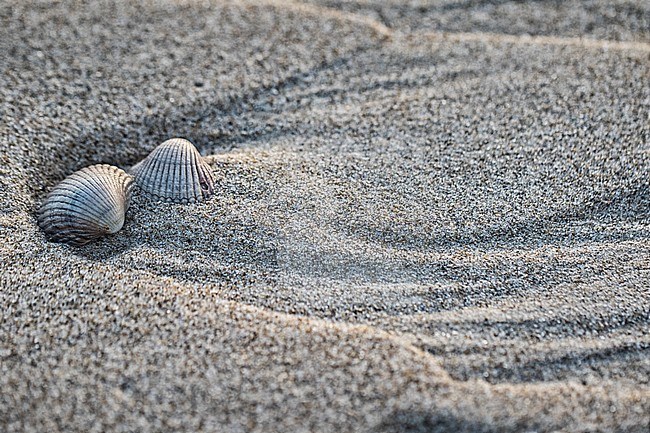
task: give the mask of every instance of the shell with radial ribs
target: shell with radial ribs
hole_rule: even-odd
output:
[[[142,161],[131,168],[130,172],[134,177],[139,188],[147,195],[154,198],[177,203],[191,203],[200,202],[208,199],[214,194],[215,186],[215,180],[211,169],[191,142],[181,138],[174,138],[164,142],[157,147]]]
[[[104,163],[87,167],[76,172],[67,177],[52,190],[43,203],[37,214],[38,224],[50,240],[80,246],[106,235],[115,233],[122,228],[130,201],[132,188],[134,183],[133,178],[124,171],[116,167]]]

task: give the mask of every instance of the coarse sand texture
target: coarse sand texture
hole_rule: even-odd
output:
[[[0,1],[0,432],[650,432],[650,2],[625,0],[574,0],[565,2],[437,0],[263,1],[230,0],[90,1]],[[121,230],[80,247],[50,242],[37,225],[37,212],[51,189],[72,173],[90,165],[109,164],[128,171],[165,140],[182,136],[195,144],[215,179],[209,198],[190,203],[161,202],[135,187]]]

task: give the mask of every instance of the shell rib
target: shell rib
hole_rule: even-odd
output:
[[[157,147],[142,161],[134,166],[129,172],[135,177],[137,185],[145,194],[158,199],[178,203],[189,203],[200,202],[208,199],[214,194],[215,183],[211,168],[204,160],[196,148],[190,141],[180,138],[174,138],[164,142]]]
[[[124,171],[114,166],[102,164],[87,167],[74,173],[65,179],[52,190],[39,210],[37,216],[39,225],[51,241],[64,242],[72,245],[79,246],[106,235],[115,233],[122,228],[130,201],[133,184],[133,178]]]

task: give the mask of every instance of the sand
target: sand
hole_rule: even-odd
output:
[[[291,431],[348,432],[650,432],[650,6],[638,1],[523,2],[221,1],[93,2],[5,2],[0,3],[0,428],[7,432]],[[214,169],[219,194],[209,202],[186,206],[154,202],[136,192],[123,231],[80,249],[45,241],[33,215],[49,190],[71,172],[94,163],[109,163],[128,169],[167,137],[190,138]]]

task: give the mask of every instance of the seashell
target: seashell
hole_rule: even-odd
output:
[[[72,174],[56,186],[47,197],[38,212],[37,218],[39,226],[46,234],[50,240],[57,242],[64,242],[72,245],[79,246],[106,235],[115,233],[122,228],[130,201],[131,193],[134,182],[133,177],[117,167],[105,164],[100,164],[87,167]]]
[[[137,185],[145,194],[155,198],[178,203],[192,203],[206,200],[214,194],[215,188],[215,180],[211,169],[191,142],[181,138],[174,138],[164,142],[157,147],[142,161],[131,168],[130,172],[135,178]]]

